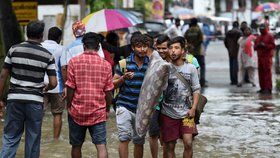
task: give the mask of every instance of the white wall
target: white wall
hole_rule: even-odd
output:
[[[46,25],[44,35],[46,36],[49,28],[57,25],[57,18],[58,14],[62,14],[63,12],[63,6],[61,5],[42,5],[38,6],[38,19],[40,20],[44,20]],[[72,33],[72,23],[79,19],[80,15],[80,7],[77,5],[69,5],[68,8],[68,14],[67,19],[65,24],[63,41],[63,45],[67,46],[68,45],[73,41],[75,40],[75,39]],[[45,37],[44,37],[45,40],[47,38]]]
[[[193,3],[194,6],[193,7],[194,13],[198,15],[215,15],[215,0],[194,0]],[[210,8],[210,10],[209,10],[206,8]]]

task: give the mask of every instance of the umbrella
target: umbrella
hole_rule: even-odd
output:
[[[127,28],[143,22],[133,14],[127,11],[122,10],[118,9],[104,9],[99,11],[98,11],[87,16],[82,20],[85,25],[87,33],[88,32],[94,32],[98,33],[101,32],[105,32],[114,30],[122,28]]]
[[[255,11],[261,12],[262,11],[266,12],[269,11],[275,11],[280,10],[280,5],[278,3],[274,3],[268,2],[270,3],[264,3],[256,7]]]

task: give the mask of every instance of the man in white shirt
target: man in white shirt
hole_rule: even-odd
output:
[[[53,134],[54,139],[56,142],[59,138],[61,130],[62,124],[62,114],[65,107],[65,103],[62,98],[63,86],[61,71],[61,65],[60,61],[61,55],[65,52],[65,48],[61,45],[59,44],[61,40],[62,35],[62,31],[57,27],[53,27],[49,29],[48,36],[48,40],[44,41],[41,45],[48,50],[54,57],[55,58],[56,72],[57,80],[58,84],[57,85],[53,90],[47,91],[44,95],[44,104],[46,108],[50,103],[51,107],[51,111],[54,117],[53,120],[53,125],[54,129]],[[45,75],[44,81],[47,85],[49,81],[47,75]]]
[[[178,18],[175,19],[175,24],[171,25],[165,32],[164,30],[164,34],[168,34],[167,35],[170,39],[174,38],[178,36],[183,36],[182,30],[180,22],[180,19]]]
[[[85,28],[85,24],[81,21],[77,21],[73,23],[72,28],[73,34],[76,38],[76,40],[70,44],[67,48],[67,49],[62,55],[60,60],[61,64],[61,68],[62,72],[63,83],[65,83],[67,78],[67,65],[70,60],[74,57],[79,55],[83,53],[84,51],[82,40],[83,37],[86,32]],[[100,47],[98,51],[99,56],[103,58],[105,58],[104,53],[102,49],[101,44]],[[65,98],[66,96],[66,94],[62,97]],[[66,92],[64,88],[64,93],[66,93]]]

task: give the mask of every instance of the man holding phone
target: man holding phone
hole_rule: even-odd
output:
[[[143,157],[143,145],[145,141],[145,137],[140,137],[136,134],[135,127],[135,118],[138,101],[140,91],[144,77],[146,71],[148,66],[149,60],[147,56],[146,57],[149,45],[149,42],[145,36],[146,35],[139,34],[131,37],[131,46],[133,51],[130,56],[126,57],[126,70],[121,72],[120,64],[116,66],[115,74],[113,80],[115,88],[121,88],[116,102],[117,109],[116,107],[116,119],[118,131],[118,137],[120,142],[119,147],[119,154],[120,158],[128,158],[128,145],[131,139],[135,145],[134,148],[134,157]]]

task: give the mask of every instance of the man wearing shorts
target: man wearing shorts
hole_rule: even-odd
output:
[[[61,40],[62,34],[62,30],[57,27],[53,27],[49,29],[48,36],[48,40],[45,40],[42,44],[42,46],[50,52],[54,57],[55,58],[56,70],[57,81],[58,83],[55,89],[51,90],[44,94],[44,104],[46,108],[50,103],[51,107],[51,111],[53,115],[53,125],[54,129],[53,134],[54,139],[56,142],[59,138],[61,132],[62,122],[62,114],[65,107],[65,103],[62,98],[63,86],[60,63],[60,59],[62,54],[65,50],[63,46],[59,44]],[[45,77],[44,82],[47,83],[49,82],[46,74]]]
[[[169,52],[170,58],[172,63],[176,69],[176,71],[170,72],[169,76],[167,89],[164,92],[164,97],[162,105],[160,120],[161,118],[161,131],[164,144],[167,148],[167,153],[168,157],[175,157],[175,148],[177,139],[182,138],[184,145],[184,150],[183,157],[186,158],[192,157],[193,150],[192,149],[192,145],[193,137],[198,134],[194,120],[195,112],[197,105],[200,90],[200,86],[197,71],[194,65],[191,64],[184,61],[183,57],[184,55],[185,39],[178,37],[176,37],[168,42]],[[176,76],[176,72],[178,72],[189,82],[191,86],[192,91],[191,93],[181,80]]]
[[[163,97],[161,97],[159,101],[159,104],[155,107],[156,109],[154,112],[150,121],[149,132],[149,139],[150,147],[152,158],[157,158],[158,156],[158,143],[160,136],[160,126],[159,121],[161,102]],[[162,58],[164,60],[168,62],[169,62],[169,53],[167,43],[168,45],[169,37],[166,35],[159,35],[156,41],[155,47],[157,51]],[[167,157],[164,145],[163,147],[163,158],[165,158]]]
[[[117,124],[119,141],[120,141],[119,148],[119,158],[127,158],[129,154],[128,151],[128,145],[131,139],[133,140],[134,146],[134,158],[143,158],[143,146],[145,141],[145,137],[140,137],[136,134],[135,127],[135,118],[138,101],[140,91],[144,77],[149,61],[148,57],[146,56],[149,45],[149,42],[145,36],[146,35],[138,34],[131,37],[131,44],[133,52],[131,52],[131,55],[126,58],[126,70],[124,71],[121,70],[120,65],[117,65],[115,72],[114,79],[114,84],[115,88],[120,87],[120,91],[116,103],[117,108],[116,111],[116,120]]]
[[[92,139],[92,141],[95,145],[97,150],[97,157],[102,158],[107,158],[108,156],[106,145],[106,122],[107,118],[106,107],[110,106],[112,98],[111,92],[114,87],[112,77],[112,69],[110,63],[105,60],[98,55],[99,44],[100,42],[97,34],[91,32],[85,34],[82,40],[85,52],[71,59],[68,65],[67,72],[67,80],[66,84],[67,88],[67,98],[68,118],[69,130],[70,144],[72,145],[71,158],[79,158],[82,156],[81,151],[82,145],[84,141],[87,129],[88,129]]]

